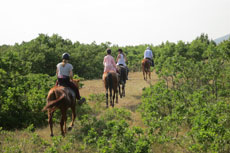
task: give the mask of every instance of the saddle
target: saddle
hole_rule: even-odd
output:
[[[150,66],[154,66],[154,62],[153,59],[147,58],[146,58],[148,61],[150,65]]]

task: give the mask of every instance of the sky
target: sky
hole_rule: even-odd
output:
[[[158,45],[165,41],[176,42],[180,40],[186,42],[190,42],[203,33],[207,34],[211,40],[225,35],[230,34],[230,0],[0,0],[0,44],[14,45],[16,43],[26,42],[36,38],[40,33],[50,35],[57,34],[63,38],[71,40],[73,42],[79,41],[81,43],[91,43],[95,41],[98,44],[108,42],[121,46],[147,44]]]

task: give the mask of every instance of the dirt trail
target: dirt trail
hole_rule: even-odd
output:
[[[136,72],[132,73],[129,73],[129,80],[127,80],[126,87],[126,96],[122,98],[118,98],[119,103],[117,105],[115,102],[115,108],[125,108],[129,110],[130,110],[131,114],[132,121],[130,122],[130,126],[134,126],[145,127],[142,121],[140,113],[137,110],[138,105],[141,103],[142,89],[145,87],[149,87],[151,83],[152,84],[155,84],[158,80],[158,79],[157,75],[153,72],[151,75],[152,79],[147,81],[143,80],[143,74],[140,72]],[[81,97],[82,96],[87,98],[92,94],[104,94],[105,92],[103,83],[101,79],[97,79],[99,80],[91,80],[83,81],[84,86],[80,90]],[[37,129],[36,132],[38,134],[43,138],[46,140],[51,141],[50,132],[49,126],[46,127],[41,129]],[[60,132],[60,128],[59,124],[58,124],[54,126],[54,132],[57,136]],[[104,102],[104,109],[106,105]],[[111,107],[108,109],[112,109]]]
[[[151,83],[152,84],[156,83],[158,80],[158,79],[157,75],[153,72],[151,75],[151,80],[146,81],[143,79],[143,75],[142,72],[132,72],[134,73],[129,73],[129,80],[127,80],[126,85],[126,96],[122,98],[119,97],[118,99],[119,103],[117,105],[115,102],[115,107],[118,108],[125,108],[131,111],[132,113],[132,117],[133,121],[132,123],[133,125],[144,126],[142,122],[140,117],[141,117],[139,112],[136,111],[136,110],[138,106],[141,102],[142,90],[144,87],[149,87]],[[105,93],[105,92],[102,80],[101,79],[99,80],[95,80],[83,81],[84,86],[82,87],[84,88],[80,89],[81,96],[87,97],[91,94],[100,94]]]

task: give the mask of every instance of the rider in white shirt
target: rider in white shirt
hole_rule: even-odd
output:
[[[128,74],[129,70],[125,62],[127,61],[127,59],[125,55],[122,50],[123,49],[118,49],[118,54],[116,62],[117,60],[117,66],[121,65],[125,67],[126,68],[127,76],[127,81],[128,79]]]
[[[151,66],[154,66],[153,57],[152,50],[151,52],[150,47],[147,47],[144,53],[144,59],[149,59],[151,62]]]

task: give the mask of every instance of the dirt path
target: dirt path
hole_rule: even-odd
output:
[[[126,96],[123,98],[118,98],[119,103],[117,105],[115,102],[115,108],[125,108],[129,110],[130,110],[131,114],[132,121],[130,122],[130,126],[134,126],[145,127],[142,121],[140,113],[137,110],[138,105],[141,103],[142,89],[145,87],[149,87],[151,83],[152,84],[156,83],[158,80],[157,74],[153,73],[152,74],[152,79],[147,81],[143,80],[143,74],[140,72],[129,73],[129,80],[127,80],[126,87]],[[99,80],[91,80],[83,81],[84,86],[80,90],[81,97],[82,96],[87,98],[92,94],[104,94],[105,92],[103,83],[101,79],[97,79]],[[41,129],[37,129],[36,131],[40,136],[46,140],[51,141],[50,132],[49,126],[46,127]],[[54,132],[56,135],[60,132],[60,128],[59,124],[58,124],[54,126]],[[103,105],[106,106],[105,102]],[[111,107],[108,109],[112,109]]]
[[[142,127],[144,126],[142,122],[140,117],[141,117],[139,112],[136,111],[136,110],[138,106],[141,102],[142,90],[144,87],[148,87],[151,84],[153,84],[157,82],[158,80],[158,78],[156,74],[154,73],[152,73],[152,79],[147,81],[143,80],[143,76],[142,72],[135,72],[129,74],[129,79],[126,84],[126,95],[124,98],[120,98],[120,96],[118,100],[120,102],[114,106],[117,108],[125,108],[131,111],[133,120],[132,124],[137,126],[137,125]],[[91,94],[100,94],[105,93],[105,92],[102,80],[101,79],[99,80],[95,80],[83,81],[84,86],[82,87],[84,88],[80,89],[81,96],[87,97]]]

